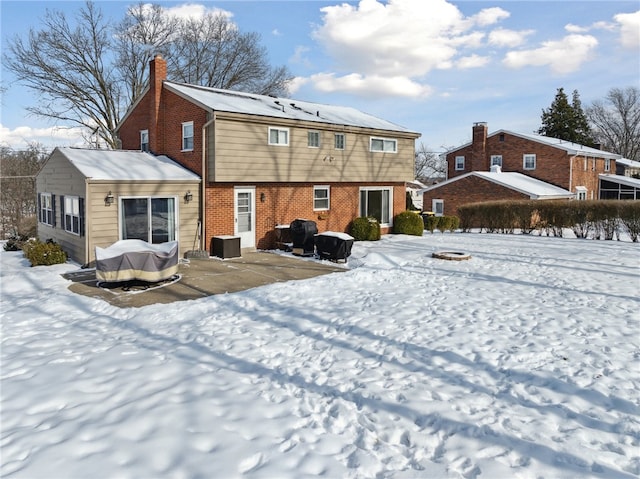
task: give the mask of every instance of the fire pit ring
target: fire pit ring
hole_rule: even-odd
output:
[[[471,259],[471,255],[463,252],[445,251],[436,252],[432,253],[432,257],[438,259],[458,261],[467,260]]]

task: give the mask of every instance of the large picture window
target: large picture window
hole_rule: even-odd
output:
[[[382,152],[397,153],[397,139],[382,138],[370,137],[370,151],[375,152]]]
[[[122,239],[139,239],[154,244],[176,240],[176,198],[147,198],[122,198],[121,209]]]
[[[370,216],[375,218],[379,221],[381,225],[390,225],[392,214],[392,203],[393,205],[392,191],[392,187],[385,187],[381,188],[362,188],[360,191],[360,216]]]

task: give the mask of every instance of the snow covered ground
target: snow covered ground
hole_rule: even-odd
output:
[[[640,244],[513,235],[427,233],[422,238],[397,235],[373,243],[356,243],[346,272],[193,301],[125,310],[69,292],[61,273],[75,269],[74,264],[31,268],[20,253],[1,252],[1,477],[6,478],[314,478],[634,478],[640,476]],[[473,255],[469,261],[447,261],[430,258],[438,250],[463,251]]]

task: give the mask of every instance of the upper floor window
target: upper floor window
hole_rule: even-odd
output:
[[[504,133],[500,133],[499,136],[499,140],[500,142],[504,142],[505,141],[505,137]]]
[[[375,152],[382,152],[397,153],[397,139],[380,138],[372,137],[370,139],[370,151]]]
[[[146,152],[150,151],[149,150],[149,134],[148,130],[141,130],[140,133],[140,150]]]
[[[603,161],[605,161],[604,166],[604,170],[605,172],[609,172],[611,168],[611,164],[610,166],[611,160],[607,158]]]
[[[536,169],[536,154],[524,154],[523,157],[523,169],[528,170],[532,170]]]
[[[464,170],[465,166],[465,157],[463,156],[456,156],[455,159],[455,170],[457,171]]]
[[[308,147],[318,148],[320,145],[320,133],[316,131],[309,131],[308,134]]]
[[[64,196],[62,216],[65,230],[66,231],[79,236],[81,233],[82,223],[80,198],[74,196]]]
[[[194,146],[194,131],[193,122],[186,122],[182,124],[182,151],[188,151],[193,150]]]
[[[330,210],[330,186],[314,186],[314,199],[313,210]]]
[[[268,144],[270,145],[289,146],[289,128],[281,128],[269,127],[268,132],[269,135],[268,140]]]
[[[346,149],[345,148],[345,135],[342,133],[336,133],[334,136],[334,148],[340,150]]]
[[[52,194],[48,193],[41,193],[38,195],[39,209],[39,221],[44,224],[51,226],[55,226],[55,198]]]
[[[491,155],[490,162],[490,166],[497,166],[502,167],[502,155]]]

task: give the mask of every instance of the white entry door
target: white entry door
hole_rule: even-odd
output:
[[[255,187],[236,187],[234,190],[235,199],[234,204],[235,225],[233,233],[241,238],[241,248],[250,248],[255,247]]]

